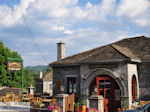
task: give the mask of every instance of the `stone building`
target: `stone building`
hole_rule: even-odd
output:
[[[52,73],[51,72],[47,74],[43,77],[43,75],[41,71],[40,73],[40,79],[39,77],[36,81],[36,93],[49,93],[51,97],[52,94],[53,96],[53,84]]]
[[[125,103],[123,103],[126,98],[126,106],[131,109],[132,102],[140,100],[146,100],[150,99],[150,68],[149,70],[150,64],[150,38],[143,36],[139,37],[129,38],[125,39],[103,46],[87,51],[70,56],[65,58],[65,50],[61,50],[61,46],[64,49],[65,44],[61,42],[57,44],[58,50],[58,60],[49,65],[53,67],[53,75],[54,91],[53,89],[54,94],[60,94],[62,91],[61,87],[64,87],[64,93],[71,94],[69,93],[74,93],[79,96],[87,98],[87,107],[88,105],[88,99],[92,94],[102,95],[104,98],[104,108],[105,112],[109,111],[110,112],[115,112],[117,108],[121,107]]]

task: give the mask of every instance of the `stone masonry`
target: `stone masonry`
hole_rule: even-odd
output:
[[[143,100],[150,100],[150,63],[142,63],[138,66],[139,76],[139,81],[140,95],[140,99]]]
[[[79,66],[64,66],[60,67],[62,66],[56,67],[57,66],[53,67],[53,79],[54,85],[53,90],[54,94],[59,94],[61,93],[60,89],[57,88],[56,84],[57,80],[60,80],[61,82],[61,86],[62,84],[65,88],[65,93],[67,93],[67,77],[74,77],[76,78],[76,82],[77,86],[76,84],[77,88],[76,86],[77,94],[80,94],[80,76],[79,78],[80,74],[80,70]]]

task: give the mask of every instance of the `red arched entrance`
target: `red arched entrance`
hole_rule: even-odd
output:
[[[132,77],[132,101],[135,101],[136,99],[136,78],[134,74]]]
[[[97,88],[97,90],[96,94],[98,95],[102,95],[104,98],[104,112],[116,112],[116,109],[121,107],[121,103],[120,96],[121,94],[120,89],[116,81],[112,78],[108,76],[104,75],[103,76],[99,76],[95,78],[91,84],[90,90],[90,94],[92,94],[95,87]]]

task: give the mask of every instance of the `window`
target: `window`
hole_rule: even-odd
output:
[[[61,85],[61,80],[58,80],[56,81],[57,89],[60,89]]]
[[[132,77],[132,101],[135,101],[136,99],[136,79],[135,75],[133,76]]]
[[[68,78],[67,79],[67,85],[68,93],[76,93],[76,78],[74,77],[70,77]]]
[[[53,89],[53,85],[51,84],[49,84],[49,90],[52,90]]]

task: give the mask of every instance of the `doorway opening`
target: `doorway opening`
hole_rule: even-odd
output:
[[[102,95],[104,99],[104,112],[114,112],[118,109],[116,108],[121,108],[121,98],[120,100],[121,92],[119,86],[115,80],[111,77],[106,75],[101,75],[103,76],[97,76],[92,82],[90,86],[90,94],[91,96],[94,92],[95,91],[95,94],[100,95]],[[95,89],[95,87],[96,88],[96,92]]]

